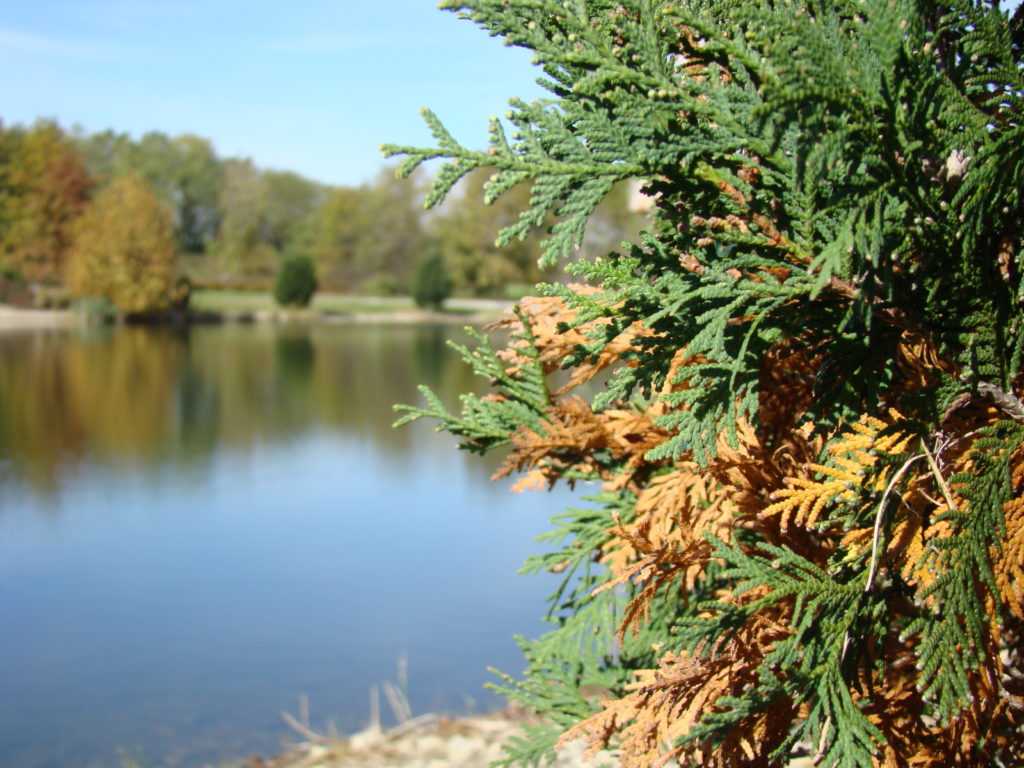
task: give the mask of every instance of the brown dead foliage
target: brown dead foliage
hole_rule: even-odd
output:
[[[697,741],[684,747],[676,746],[678,741],[690,733],[703,715],[721,696],[738,696],[757,682],[754,673],[766,650],[789,632],[786,624],[761,615],[757,620],[743,627],[731,641],[702,658],[668,652],[662,656],[657,669],[640,671],[622,698],[605,702],[602,712],[577,725],[563,735],[562,744],[584,737],[593,753],[618,734],[622,766],[664,766],[673,759],[683,764],[719,767],[764,765],[764,750],[778,745],[785,737],[795,712],[786,702],[755,715],[718,745]]]
[[[610,324],[610,319],[604,318],[576,325],[576,314],[560,297],[525,297],[517,306],[529,325],[535,347],[546,372],[551,373],[560,370],[567,357],[592,341],[591,335],[600,332]],[[625,353],[629,351],[638,337],[650,334],[637,323],[611,339],[596,358],[573,367],[566,382],[560,388],[556,394],[564,394],[588,382],[602,371],[619,362]],[[499,354],[513,370],[523,363],[523,350],[529,343],[524,338],[513,342]],[[522,320],[517,315],[509,315],[490,326],[493,328],[516,331],[522,328]],[[589,286],[571,285],[572,290],[581,295],[592,295],[597,292]]]
[[[949,411],[931,449],[891,410],[885,418],[866,417],[824,435],[806,420],[826,356],[796,338],[777,345],[763,357],[757,425],[738,423],[734,442],[721,435],[716,456],[704,467],[686,455],[674,462],[651,462],[646,456],[669,436],[657,423],[668,407],[661,401],[644,410],[623,406],[597,413],[570,391],[616,365],[630,365],[638,342],[651,334],[637,325],[618,335],[592,359],[574,368],[538,429],[521,428],[512,438],[512,451],[497,475],[526,472],[520,487],[548,487],[563,478],[582,475],[600,479],[606,489],[631,491],[636,500],[632,518],[611,520],[608,541],[597,555],[613,576],[602,590],[630,582],[634,589],[620,627],[620,636],[645,625],[655,597],[675,588],[683,601],[713,557],[708,534],[730,543],[739,529],[755,530],[763,540],[786,547],[824,568],[837,547],[877,562],[877,573],[869,588],[898,579],[913,589],[926,588],[936,577],[926,553],[950,533],[949,523],[937,520],[950,503],[963,503],[945,479],[970,468],[971,447],[978,430],[1001,417],[991,402],[965,401]],[[712,766],[768,766],[768,755],[784,740],[802,711],[785,697],[750,717],[716,746],[699,739],[679,744],[724,697],[740,697],[756,683],[759,664],[788,633],[791,602],[760,610],[723,645],[694,654],[664,652],[655,669],[641,670],[620,697],[605,699],[599,712],[565,732],[562,743],[586,738],[593,752],[617,745],[623,768],[648,768],[669,764]],[[865,649],[851,680],[851,693],[887,740],[875,763],[886,768],[988,765],[983,757],[1000,748],[1019,755],[1024,716],[1024,685],[1020,627],[1001,631],[993,618],[990,672],[972,677],[972,708],[945,727],[926,717],[912,643],[888,637]],[[520,316],[501,323],[514,332],[526,321],[546,371],[551,373],[610,322],[607,318],[576,326],[574,312],[556,297],[524,300]],[[1024,627],[1024,452],[1013,461],[1014,498],[1005,506],[1006,538],[991,554],[1001,599]],[[900,329],[897,394],[934,387],[940,372],[951,372],[926,337]],[[828,522],[827,511],[839,504],[862,504],[860,519],[884,523],[843,530]],[[677,351],[663,392],[686,388],[676,375],[688,361],[684,350]],[[916,610],[908,596],[894,591],[887,607],[894,613],[911,617]],[[518,341],[503,354],[510,369],[523,363],[524,341]],[[721,601],[756,599],[756,590],[741,597],[719,594]],[[887,660],[882,672],[870,665],[879,657]],[[981,735],[990,740],[985,750],[975,748]],[[933,472],[925,454],[932,453],[939,473]],[[878,498],[893,502],[879,511]],[[804,754],[813,754],[815,745],[803,745]]]

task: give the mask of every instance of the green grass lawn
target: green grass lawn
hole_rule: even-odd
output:
[[[223,314],[228,316],[255,312],[270,312],[280,309],[269,292],[229,290],[196,289],[191,297],[191,308],[197,311]],[[313,313],[328,314],[373,314],[412,310],[416,308],[410,297],[363,297],[324,292],[315,294],[311,307]],[[445,309],[452,314],[470,314],[473,309],[456,305]]]

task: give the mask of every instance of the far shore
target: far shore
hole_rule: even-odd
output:
[[[167,323],[192,324],[247,323],[363,324],[440,324],[477,325],[495,320],[511,308],[513,302],[505,300],[472,298],[453,298],[446,301],[442,310],[420,309],[409,297],[387,297],[355,296],[327,293],[317,294],[309,308],[285,308],[277,306],[269,293],[213,290],[196,290],[187,315],[167,319]],[[73,309],[26,309],[0,304],[0,332],[64,329],[87,325],[90,321],[88,316]]]
[[[0,331],[59,329],[73,327],[83,322],[82,316],[73,311],[65,310],[22,309],[0,304]]]

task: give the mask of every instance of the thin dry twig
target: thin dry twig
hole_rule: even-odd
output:
[[[950,489],[924,439],[922,437],[921,444],[927,458],[931,471],[935,478],[943,494],[945,500],[951,513],[956,510],[956,504],[952,497]]]
[[[307,725],[300,722],[297,718],[286,711],[282,711],[281,716],[286,725],[303,737],[312,744],[324,744],[328,742],[328,739],[315,731]]]
[[[919,460],[926,457],[926,454],[918,454],[907,460],[894,475],[886,488],[877,510],[873,530],[871,560],[868,576],[865,584],[864,593],[872,591],[877,574],[879,559],[878,555],[881,535],[881,529],[888,500],[893,490],[912,465]],[[844,657],[849,638],[848,633],[843,648]]]
[[[400,725],[412,718],[411,708],[405,695],[398,687],[389,681],[385,681],[382,685],[385,696],[389,704],[395,718]]]
[[[871,559],[868,576],[865,585],[864,592],[869,593],[873,588],[878,569],[881,531],[885,510],[890,496],[896,486],[912,465],[919,460],[927,456],[919,453],[907,460],[894,475],[887,486],[884,492],[876,513],[873,530]],[[815,765],[819,764],[825,753],[829,732],[831,728],[831,719],[829,715],[824,723],[817,750],[813,761]],[[845,634],[840,656],[840,665],[844,662],[851,640],[850,634],[848,630]]]
[[[387,733],[387,737],[396,737],[404,735],[419,728],[426,727],[439,723],[442,719],[439,715],[432,713],[428,713],[410,719],[391,729]]]
[[[380,691],[378,686],[375,685],[370,687],[370,718],[369,729],[376,732],[381,731],[380,700]]]

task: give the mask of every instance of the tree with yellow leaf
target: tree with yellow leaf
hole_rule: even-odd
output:
[[[4,131],[0,125],[0,203],[0,258],[6,267],[16,270],[27,280],[51,283],[60,282],[67,261],[74,223],[86,206],[93,183],[82,160],[72,144],[56,124],[40,121],[29,129]]]
[[[78,296],[102,296],[123,312],[130,314],[150,313],[168,309],[176,300],[175,292],[178,274],[174,232],[170,214],[143,181],[136,175],[125,175],[115,180],[98,195],[76,224],[67,274],[68,287]]]

